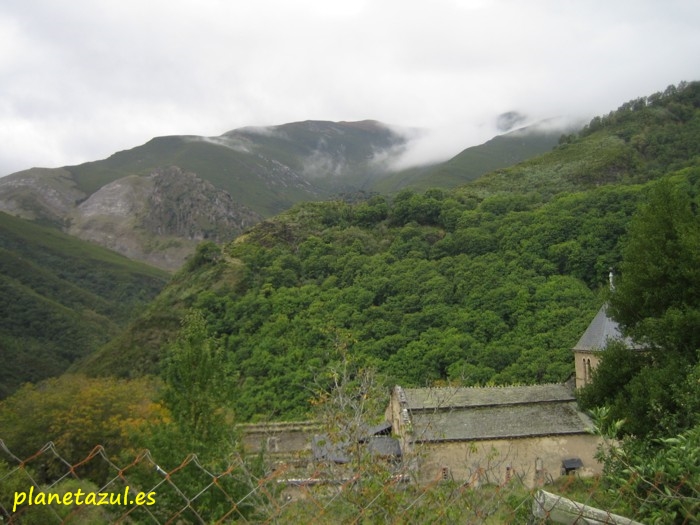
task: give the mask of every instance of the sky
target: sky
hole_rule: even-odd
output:
[[[411,163],[447,158],[496,134],[496,116],[507,111],[520,111],[532,122],[547,118],[584,119],[605,114],[629,100],[663,90],[670,84],[700,79],[700,0],[59,0],[1,0],[0,5],[0,176],[35,166],[56,167],[100,159],[163,135],[215,136],[243,126],[267,126],[311,119],[342,121],[373,119],[398,127],[424,130],[409,153]]]

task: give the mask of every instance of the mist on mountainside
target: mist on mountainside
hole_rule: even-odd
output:
[[[390,157],[388,171],[398,171],[441,163],[453,158],[465,149],[483,144],[499,136],[516,131],[521,131],[523,135],[530,133],[570,133],[582,127],[587,120],[579,117],[570,117],[558,116],[547,118],[535,119],[517,111],[510,111],[494,117],[487,118],[482,121],[451,123],[432,128],[393,128],[396,132],[404,135],[407,141],[403,149]]]

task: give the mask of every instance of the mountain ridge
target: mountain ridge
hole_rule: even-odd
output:
[[[217,137],[178,135],[156,137],[137,147],[117,152],[105,159],[61,168],[36,168],[15,173],[0,179],[0,210],[57,227],[80,238],[92,241],[131,257],[172,271],[180,267],[186,258],[194,252],[195,240],[210,239],[220,242],[230,240],[261,220],[287,209],[298,202],[323,200],[339,194],[369,191],[391,173],[391,165],[409,146],[409,137],[378,121],[339,122],[309,120],[266,127],[248,127],[231,130]],[[204,221],[202,214],[184,214],[178,231],[166,233],[167,227],[155,223],[152,179],[165,171],[178,181],[172,184],[182,186],[188,177],[194,193],[168,202],[191,210],[196,206],[213,206],[217,211]],[[402,187],[408,177],[392,173],[395,186]],[[461,180],[458,172],[448,183],[454,185]],[[172,220],[175,210],[167,214]]]

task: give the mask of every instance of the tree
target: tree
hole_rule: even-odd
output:
[[[102,445],[112,457],[133,453],[139,446],[139,438],[149,424],[157,425],[167,418],[167,413],[161,405],[153,401],[157,396],[158,384],[151,379],[145,378],[130,380],[111,378],[88,378],[82,375],[66,374],[58,378],[49,379],[36,385],[26,384],[10,397],[0,404],[0,427],[5,444],[17,457],[26,458],[36,453],[45,443],[52,441],[67,460],[74,464],[85,458],[95,446]],[[89,472],[97,478],[105,472]]]
[[[221,256],[221,248],[213,242],[209,241],[205,241],[197,246],[195,253],[188,262],[188,269],[191,271],[208,264],[213,263],[219,260]]]
[[[688,179],[665,179],[653,185],[646,201],[641,205],[630,226],[627,241],[623,249],[622,278],[611,298],[610,311],[613,316],[634,339],[664,349],[659,358],[665,354],[695,362],[700,343],[700,219],[697,214],[697,204],[692,197],[693,189]]]
[[[608,492],[616,495],[617,505],[626,508],[625,514],[648,523],[676,523],[680,524],[699,523],[700,499],[700,426],[696,426],[674,437],[649,440],[626,439],[621,444],[614,438],[622,423],[613,419],[612,413],[605,409],[595,410],[596,432],[602,437],[605,444],[599,451],[599,459],[605,463],[603,488]]]
[[[166,388],[164,398],[166,405],[171,411],[174,420],[185,439],[190,452],[199,452],[203,450],[213,452],[221,447],[226,439],[226,428],[231,426],[224,406],[228,398],[230,380],[225,357],[221,343],[209,334],[206,321],[200,310],[189,310],[182,322],[182,328],[177,338],[170,346],[164,373]]]
[[[700,346],[700,222],[697,216],[692,177],[677,176],[660,181],[652,186],[646,200],[632,220],[623,250],[622,277],[610,299],[610,313],[621,325],[624,331],[645,348],[641,355],[622,351],[605,352],[593,381],[581,397],[586,406],[610,405],[615,419],[625,419],[624,432],[640,435],[672,436],[698,423],[698,415],[688,417],[683,394],[686,377],[697,363]],[[630,367],[630,360],[636,357],[637,364]]]
[[[580,400],[587,408],[600,407],[612,422],[612,437],[627,436],[601,456],[605,463],[604,479],[610,490],[620,495],[644,522],[695,523],[698,510],[698,476],[697,461],[700,397],[697,392],[700,367],[698,360],[700,345],[700,224],[697,214],[697,189],[700,174],[688,170],[653,184],[633,219],[623,248],[622,277],[610,298],[610,313],[636,342],[645,344],[641,352],[618,345],[608,345],[591,383],[581,393]]]

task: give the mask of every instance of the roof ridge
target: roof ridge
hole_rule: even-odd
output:
[[[553,382],[548,383],[524,384],[497,385],[475,386],[477,385],[459,386],[449,387],[445,386],[437,387],[401,387],[404,391],[409,390],[432,390],[436,391],[457,390],[474,390],[495,389],[520,388],[546,386],[557,386],[566,387],[566,383]]]

